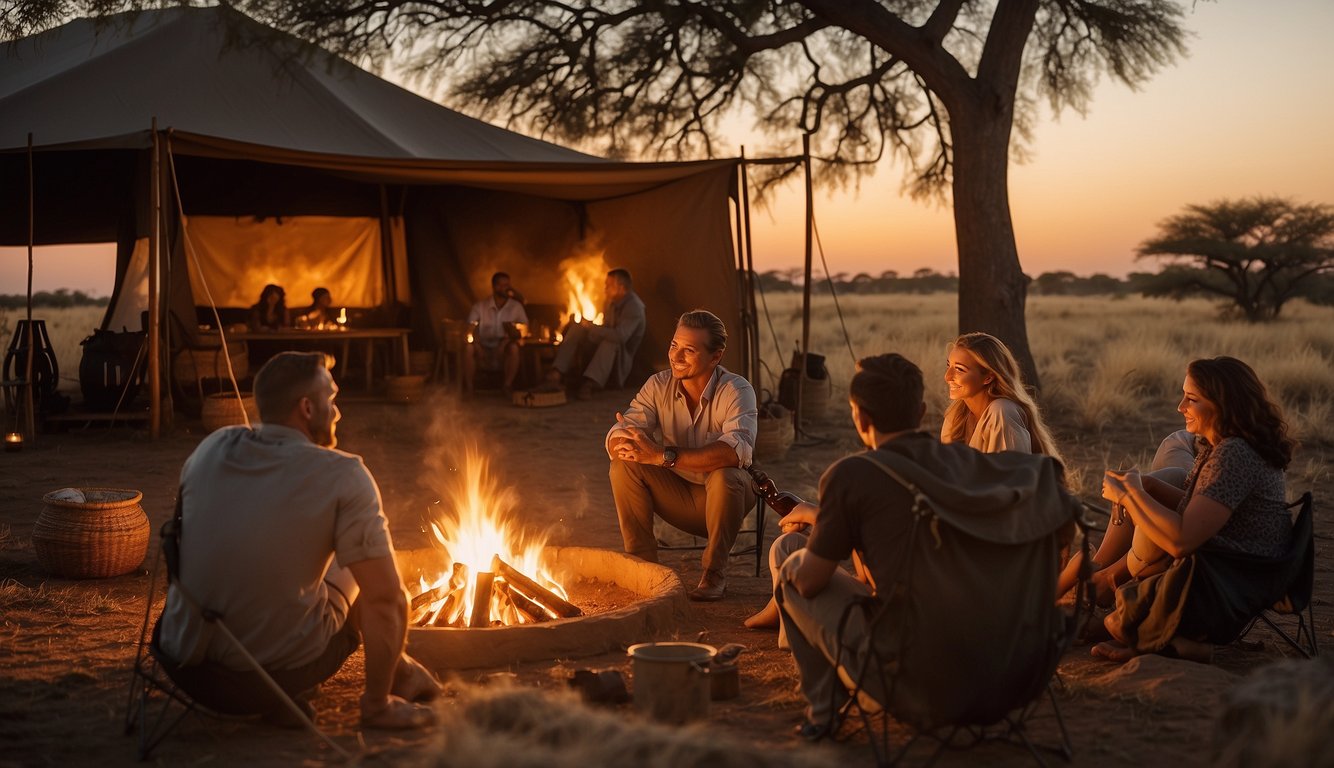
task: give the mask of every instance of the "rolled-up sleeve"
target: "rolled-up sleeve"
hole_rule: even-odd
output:
[[[636,395],[629,407],[622,412],[625,423],[642,428],[652,436],[658,428],[659,420],[658,392],[661,388],[656,377],[651,377]],[[619,421],[608,432],[604,440],[604,447],[609,458],[614,458],[610,446],[611,441],[616,437],[626,435],[627,429]]]
[[[335,555],[339,565],[345,567],[353,563],[392,555],[392,547],[387,520],[384,516],[378,487],[360,459],[355,459],[355,467],[347,467],[340,475],[334,536]]]
[[[757,430],[757,402],[753,387],[742,377],[735,377],[726,387],[719,387],[714,414],[720,417],[718,429],[721,433],[718,440],[732,447],[737,454],[739,467],[749,466],[752,460]]]

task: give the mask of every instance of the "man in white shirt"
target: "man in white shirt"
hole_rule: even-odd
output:
[[[755,503],[754,486],[744,467],[751,463],[757,426],[757,408],[754,390],[745,379],[719,366],[728,337],[722,321],[707,310],[695,310],[681,315],[669,351],[670,368],[649,378],[604,441],[611,461],[610,480],[626,552],[656,563],[657,545],[653,532],[654,515],[691,534],[707,538],[701,581],[688,595],[692,600],[715,601],[724,597],[729,553],[745,514]]]
[[[220,429],[205,438],[187,460],[180,475],[180,584],[172,583],[155,635],[171,678],[204,707],[230,714],[261,714],[285,724],[282,705],[250,666],[241,650],[206,619],[206,612],[219,614],[247,651],[308,715],[313,713],[305,697],[336,672],[359,643],[365,645],[365,687],[360,703],[362,725],[380,728],[419,728],[434,722],[433,710],[411,702],[435,697],[440,689],[432,674],[405,653],[407,597],[397,569],[378,488],[359,456],[336,450],[337,388],[327,369],[333,360],[322,353],[282,352],[257,373],[253,390],[263,423],[254,429],[240,426]]]
[[[521,295],[512,287],[510,276],[503,272],[497,272],[491,277],[492,295],[476,303],[469,312],[467,323],[473,327],[473,342],[466,346],[463,370],[464,393],[472,393],[476,370],[479,366],[488,370],[503,370],[502,388],[506,394],[510,392],[520,364],[519,333],[515,324],[527,325],[528,320]]]

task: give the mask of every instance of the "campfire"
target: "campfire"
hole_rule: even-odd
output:
[[[418,594],[411,599],[409,619],[414,627],[474,628],[536,623],[582,615],[582,611],[568,601],[568,593],[542,565],[545,536],[528,535],[515,524],[513,512],[518,499],[509,488],[502,489],[487,471],[487,461],[472,444],[467,449],[455,483],[450,484],[446,507],[430,524],[435,538],[442,549],[439,572],[435,579],[420,578]]]

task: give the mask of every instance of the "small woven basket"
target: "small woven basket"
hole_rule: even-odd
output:
[[[795,431],[792,421],[792,415],[789,410],[776,403],[767,403],[759,408],[759,417],[757,421],[757,432],[753,455],[753,459],[758,462],[764,462],[780,460],[786,455],[795,438]]]
[[[225,392],[206,396],[201,411],[201,423],[208,433],[225,426],[245,424],[247,415],[252,426],[259,423],[259,414],[253,395],[242,391],[240,401],[234,392]]]
[[[77,579],[113,577],[133,571],[142,563],[146,553],[151,525],[141,505],[142,493],[136,490],[97,488],[79,488],[87,500],[82,502],[55,498],[56,492],[47,493],[43,498],[44,508],[33,528],[32,541],[39,563],[54,576]]]

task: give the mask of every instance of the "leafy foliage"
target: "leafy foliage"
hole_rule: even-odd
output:
[[[1256,321],[1277,318],[1286,302],[1304,292],[1311,277],[1334,270],[1334,206],[1298,203],[1278,197],[1257,197],[1240,200],[1223,200],[1204,205],[1189,205],[1184,212],[1161,222],[1159,235],[1139,246],[1139,257],[1159,257],[1172,262],[1154,292],[1160,295],[1182,295],[1193,290],[1228,297],[1247,320]]]

